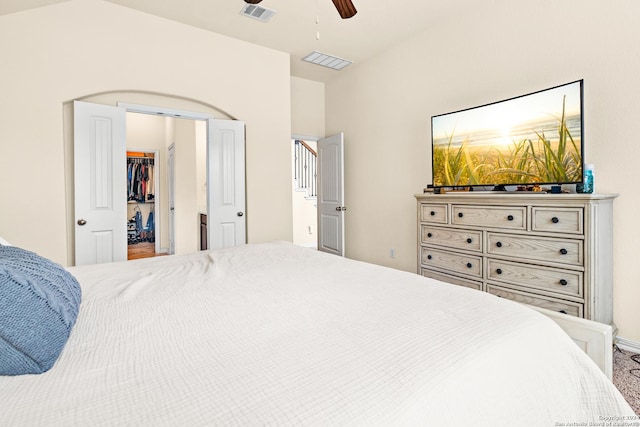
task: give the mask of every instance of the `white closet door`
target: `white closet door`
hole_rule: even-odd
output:
[[[127,198],[126,187],[127,183],[126,150],[126,112],[124,108],[74,101],[74,171],[75,203],[75,265],[83,265],[127,260]]]

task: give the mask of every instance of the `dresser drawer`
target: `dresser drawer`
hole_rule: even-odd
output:
[[[449,192],[445,194],[417,194],[417,271],[421,274],[446,282],[496,294],[533,305],[567,313],[606,324],[613,323],[613,309],[611,288],[613,280],[612,256],[613,202],[617,195],[591,194],[551,194],[532,192],[487,193],[461,192]],[[479,250],[473,236],[479,236]]]
[[[526,260],[535,260],[579,266],[583,264],[583,244],[581,240],[549,238],[502,234],[489,232],[487,235],[487,253],[495,255],[507,256],[520,258]]]
[[[499,228],[508,229],[526,230],[526,207],[497,207],[479,206],[453,205],[452,210],[451,223],[455,225]]]
[[[421,225],[421,242],[425,244],[442,246],[446,247],[462,249],[479,252],[482,252],[482,232],[471,230],[461,230],[450,228],[444,228],[428,225]]]
[[[584,308],[583,304],[571,302],[553,298],[530,294],[528,293],[504,288],[490,284],[487,284],[487,292],[500,297],[509,299],[517,302],[531,305],[579,317],[584,317]]]
[[[579,234],[583,234],[583,208],[560,208],[532,207],[532,231],[555,232],[560,233]]]
[[[497,260],[489,258],[487,261],[487,277],[491,280],[509,283],[544,291],[549,291],[579,298],[583,298],[583,273],[578,271],[566,270],[536,266],[506,261]]]
[[[473,276],[482,277],[482,256],[465,255],[423,246],[421,249],[421,262],[423,266],[438,268]]]
[[[448,204],[421,204],[420,221],[422,222],[433,223],[446,224],[448,221]]]
[[[423,268],[421,270],[421,274],[426,277],[432,278],[443,282],[462,286],[467,287],[478,290],[482,290],[482,282],[471,280],[449,275],[431,270]]]

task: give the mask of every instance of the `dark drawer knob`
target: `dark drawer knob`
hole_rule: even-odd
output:
[[[434,211],[430,211],[430,215],[433,216],[437,215],[436,214],[436,212]]]
[[[432,255],[427,255],[427,259],[430,260],[432,259]]]
[[[514,220],[514,216],[512,215],[508,215],[507,217],[508,221],[512,221]]]
[[[563,248],[559,250],[560,254],[565,255],[568,253],[567,249]]]
[[[496,245],[498,248],[502,247],[502,244],[499,240],[496,244]]]
[[[559,312],[563,314],[567,314],[568,313],[564,310],[559,310]]]
[[[427,237],[430,238],[432,237],[432,233],[428,232],[430,233],[427,233]]]
[[[567,286],[568,284],[567,280],[563,279],[562,279],[558,282],[563,286]]]
[[[468,263],[466,264],[467,268],[472,268],[473,267],[472,263]]]
[[[470,244],[474,241],[470,238],[467,238],[466,241],[469,245]]]
[[[499,268],[496,270],[496,273],[500,275],[501,274],[504,272]]]
[[[459,218],[461,218],[465,215],[461,212],[459,212],[458,215]]]
[[[554,217],[551,219],[552,223],[557,224],[559,222],[559,218],[555,217]]]

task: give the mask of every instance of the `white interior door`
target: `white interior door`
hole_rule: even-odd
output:
[[[126,151],[126,112],[124,108],[74,101],[74,162],[75,228],[75,265],[83,265],[127,260],[127,234]]]
[[[317,149],[318,157],[317,174],[318,238],[318,250],[342,256],[345,254],[344,227],[344,217],[346,209],[344,205],[344,140],[343,133],[318,140]]]
[[[168,207],[169,211],[168,220],[169,250],[169,254],[175,254],[175,144],[171,144],[168,149],[168,155],[167,159],[168,163],[167,171],[168,191]]]
[[[246,244],[245,158],[245,124],[241,121],[208,119],[208,154],[207,165],[208,217],[208,240],[210,249],[221,248]]]

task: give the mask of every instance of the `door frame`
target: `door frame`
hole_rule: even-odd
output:
[[[201,120],[207,122],[215,117],[211,114],[203,113],[185,110],[181,110],[133,103],[118,101],[116,105],[125,109],[127,113],[131,113],[146,114],[173,118],[178,119]],[[175,254],[175,223],[169,225],[169,246],[167,249],[169,254]],[[159,252],[159,238],[156,241],[156,252]],[[169,214],[168,220],[171,222],[174,215]],[[207,131],[207,154],[208,152],[208,142],[209,136]],[[209,207],[207,202],[207,214],[209,217]],[[174,147],[174,151],[176,146],[172,143],[170,147]],[[168,183],[168,190],[172,184]],[[167,175],[167,179],[170,179],[171,177]],[[173,174],[173,179],[175,179],[175,174]],[[167,209],[172,209],[169,205]],[[208,182],[208,173],[207,175],[207,184]],[[175,180],[173,184],[175,189]]]
[[[317,144],[317,141],[321,139],[321,137],[307,135],[297,134],[291,134],[291,141],[298,140],[307,141],[311,141]],[[318,248],[319,240],[317,221],[318,211],[317,198],[316,200],[316,205],[315,214],[313,219],[316,233],[315,246],[316,250]],[[294,156],[294,151],[293,144],[291,144],[292,168],[293,170]],[[295,190],[292,184],[291,190],[292,194],[292,200],[295,195]],[[292,169],[292,177],[294,173]],[[295,222],[295,218],[293,218],[293,222]],[[316,180],[316,186],[317,184],[317,178]],[[295,237],[295,231],[294,234]]]
[[[211,167],[210,163],[211,159],[211,153],[214,141],[212,127],[218,128],[214,122],[222,122],[229,119],[217,119],[211,114],[145,105],[118,101],[115,105],[125,109],[127,113],[137,113],[168,117],[179,119],[198,120],[205,121],[207,125],[206,136],[206,150],[207,154],[206,169],[206,181],[208,190],[207,201],[207,217],[212,219],[210,190],[211,191],[210,179],[212,175]],[[244,122],[239,120],[228,120],[242,124],[242,153],[241,160],[243,165],[242,168],[242,212],[238,212],[238,216],[244,216],[243,221],[243,231],[240,233],[244,241],[240,244],[246,244],[247,240],[246,191],[246,135],[244,128]],[[214,224],[209,219],[208,232],[209,250],[216,247],[211,245],[214,240],[212,237],[212,232]],[[171,254],[171,247],[169,251]],[[173,229],[175,233],[175,227]]]
[[[182,118],[196,120],[205,120],[209,129],[209,123],[215,120],[214,113],[206,113],[153,106],[164,103],[154,101],[150,104],[139,104],[115,99],[105,102],[103,98],[92,99],[100,94],[92,94],[65,103],[65,124],[71,130],[65,131],[65,145],[69,147],[71,155],[65,157],[66,170],[70,172],[65,174],[67,193],[67,202],[68,212],[74,212],[74,185],[76,178],[74,170],[73,152],[75,143],[73,129],[76,126],[73,107],[73,103],[77,101],[123,110],[125,116],[129,112],[165,116],[175,118]],[[68,214],[67,237],[68,245],[67,256],[71,265],[75,264],[76,251],[75,234],[76,214]],[[123,220],[123,246],[124,256],[123,260],[127,260],[126,251],[127,246],[126,237],[126,200],[125,200]],[[216,120],[223,120],[238,121],[233,116],[208,104],[203,104],[208,108],[212,108],[220,112],[225,117]],[[122,150],[123,165],[125,165],[126,151],[126,145]],[[181,98],[164,94],[156,94],[176,100]],[[245,182],[244,195],[246,204],[247,189]],[[243,161],[243,168],[246,168],[246,157]],[[122,175],[126,183],[126,173]],[[129,93],[124,93],[123,97],[127,97]],[[123,130],[126,132],[126,123]],[[210,132],[207,131],[207,139]],[[166,249],[161,247],[161,251]],[[124,184],[120,187],[125,188]]]
[[[149,114],[170,117],[183,119],[202,120],[207,120],[215,118],[212,114],[202,113],[190,111],[165,108],[117,101],[116,106],[125,108],[127,112],[134,113]]]

